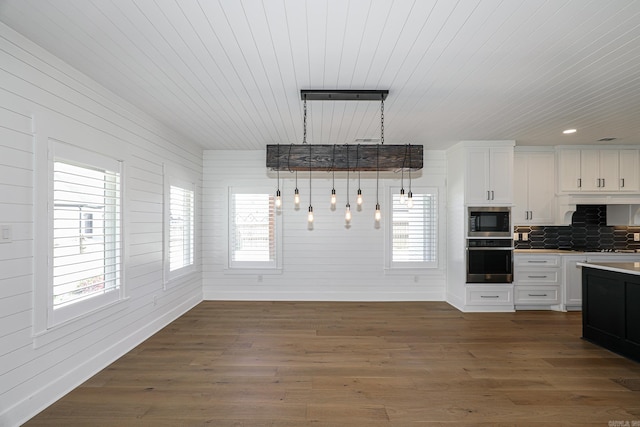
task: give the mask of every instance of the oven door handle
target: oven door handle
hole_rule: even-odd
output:
[[[512,251],[514,247],[467,247],[467,250],[472,251],[492,251],[496,250],[505,251]]]

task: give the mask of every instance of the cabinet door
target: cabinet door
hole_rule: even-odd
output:
[[[598,190],[608,192],[615,191],[619,191],[619,150],[600,150],[599,160],[600,158],[599,169],[600,186]]]
[[[582,268],[577,265],[577,263],[586,261],[586,257],[582,256],[565,256],[564,263],[565,268],[564,275],[564,282],[563,303],[566,310],[582,310]]]
[[[490,164],[489,149],[486,147],[470,147],[467,151],[466,199],[468,204],[486,205],[491,203],[491,195],[489,187],[489,176]]]
[[[558,152],[559,187],[559,192],[576,192],[581,190],[581,177],[580,173],[581,154],[580,150],[562,150]]]
[[[513,202],[513,158],[514,154],[513,147],[490,148],[490,187],[492,204],[509,205]]]
[[[640,175],[639,171],[640,167],[640,161],[639,150],[629,149],[622,150],[619,150],[619,191],[637,192],[640,191]]]
[[[529,223],[539,225],[549,225],[554,224],[555,212],[555,157],[554,153],[530,153],[528,156],[528,169],[527,167]],[[517,173],[517,169],[513,173]]]
[[[528,153],[514,153],[514,205],[512,209],[512,223],[515,225],[524,225],[529,223],[528,214],[529,210],[528,197],[529,178],[528,169]]]
[[[581,191],[600,191],[600,184],[601,180],[600,173],[600,154],[599,150],[582,150],[580,155],[581,157],[580,167],[581,185]]]

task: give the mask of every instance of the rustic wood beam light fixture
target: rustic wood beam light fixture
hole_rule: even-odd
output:
[[[349,150],[346,144],[315,144],[311,147],[307,146],[305,137],[303,144],[292,144],[285,150],[281,150],[278,143],[267,145],[266,160],[266,167],[272,170],[305,171],[396,171],[405,169],[416,170],[423,169],[423,145],[384,145],[384,140],[379,144],[373,144],[359,145],[357,150]],[[301,99],[312,101],[384,101],[388,94],[388,90],[301,90]]]

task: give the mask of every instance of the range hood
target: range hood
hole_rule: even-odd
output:
[[[573,215],[578,205],[607,205],[607,225],[640,225],[640,207],[639,200],[637,195],[592,195],[577,195],[565,195],[557,197],[556,225],[571,225]]]
[[[607,205],[607,225],[612,226],[620,225],[635,226],[640,226],[640,204],[625,204],[623,205]]]

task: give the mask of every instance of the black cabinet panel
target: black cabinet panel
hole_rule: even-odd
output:
[[[608,349],[630,358],[640,361],[640,276],[615,272],[611,272],[588,267],[582,267],[583,312],[583,338]]]
[[[626,282],[626,339],[632,343],[640,345],[640,283]]]
[[[588,324],[592,327],[604,332],[618,336],[623,336],[625,329],[625,310],[624,303],[625,297],[624,284],[615,279],[605,274],[594,273],[587,276],[587,282],[586,293],[582,296],[592,302],[586,309],[583,306],[583,312],[586,312]]]

